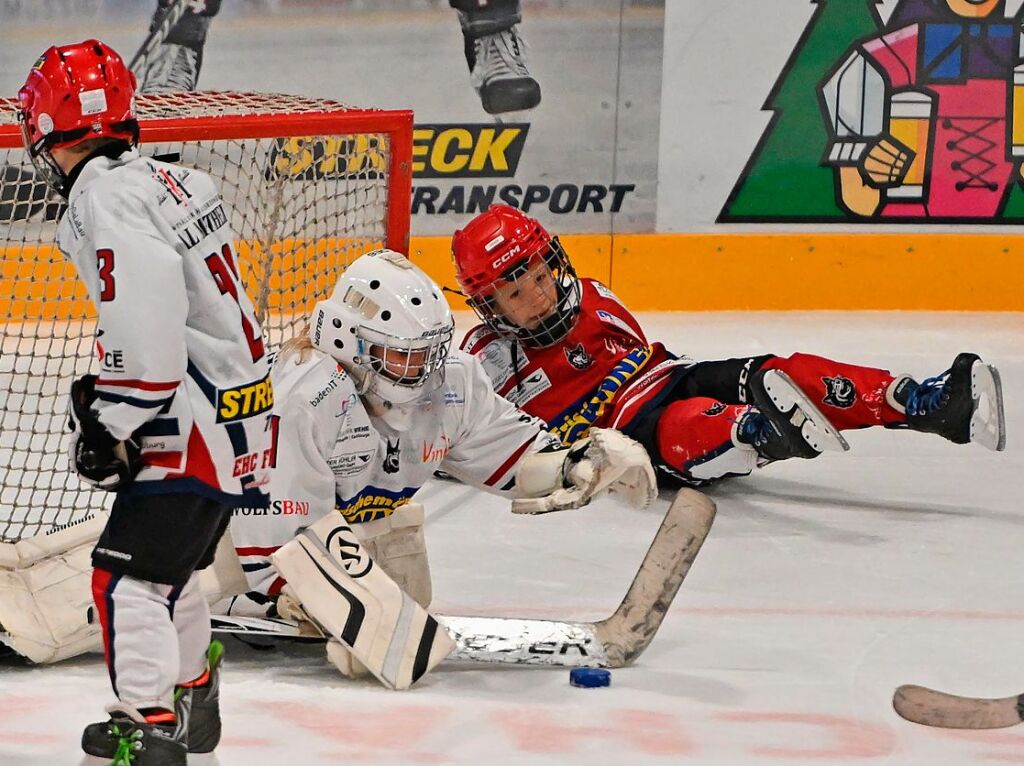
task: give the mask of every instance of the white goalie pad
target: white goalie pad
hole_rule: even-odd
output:
[[[249,588],[243,568],[236,552],[229,528],[223,534],[216,549],[214,561],[210,566],[199,572],[199,580],[200,588],[208,604],[212,605],[224,599],[245,594]]]
[[[0,546],[0,641],[33,663],[52,663],[87,652],[101,650],[102,641],[100,624],[93,617],[91,552],[106,522],[106,515],[99,515],[60,531]]]
[[[454,649],[454,643],[443,627],[374,562],[344,519],[336,514],[330,514],[305,530],[271,556],[274,566],[288,582],[287,591],[299,600],[305,613],[324,633],[343,643],[360,662],[388,688],[399,690],[407,688],[444,659]]]

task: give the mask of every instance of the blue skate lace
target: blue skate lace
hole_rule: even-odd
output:
[[[756,447],[767,443],[775,433],[768,418],[759,411],[751,409],[741,419],[738,424],[738,436],[741,441]]]
[[[909,395],[905,407],[907,415],[920,416],[929,414],[941,408],[948,399],[948,393],[945,388],[951,371],[947,370],[939,375],[925,379]]]

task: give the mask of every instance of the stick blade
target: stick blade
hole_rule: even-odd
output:
[[[708,535],[716,514],[716,507],[713,501],[702,493],[685,487],[674,498],[626,595],[614,614],[596,625],[597,634],[605,648],[608,659],[607,667],[614,668],[630,664],[647,648],[659,628],[667,611]]]
[[[978,698],[962,697],[915,685],[903,685],[896,689],[893,698],[893,707],[900,716],[909,721],[933,727],[965,729],[988,729],[1009,727],[1021,723],[1024,710],[1024,695],[1004,698]]]

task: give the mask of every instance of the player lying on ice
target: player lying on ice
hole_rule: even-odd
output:
[[[495,205],[453,235],[452,249],[459,285],[483,323],[467,333],[461,348],[480,359],[497,392],[542,421],[566,444],[572,444],[595,427],[619,429],[646,447],[662,481],[699,485],[724,477],[748,474],[755,468],[783,458],[815,458],[823,450],[848,448],[838,431],[878,426],[933,433],[959,444],[975,441],[990,449],[1003,450],[1005,439],[999,373],[971,353],[960,353],[947,371],[919,382],[914,378],[801,353],[784,358],[772,355],[698,362],[671,354],[661,343],[649,343],[637,320],[609,289],[594,279],[577,277],[563,247],[537,221],[509,206]]]

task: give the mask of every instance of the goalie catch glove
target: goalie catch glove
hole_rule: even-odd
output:
[[[617,494],[628,504],[640,508],[647,507],[657,496],[657,486],[655,473],[645,448],[615,429],[591,429],[589,437],[578,442],[568,449],[535,452],[525,457],[518,471],[516,483],[521,497],[512,501],[512,512],[519,514],[536,514],[579,508],[605,492]]]
[[[118,491],[129,485],[141,469],[140,446],[132,439],[121,441],[115,439],[98,419],[91,407],[96,398],[95,385],[97,379],[95,375],[85,375],[72,383],[68,415],[68,426],[71,433],[69,444],[69,458],[76,471],[86,483],[108,491]]]

